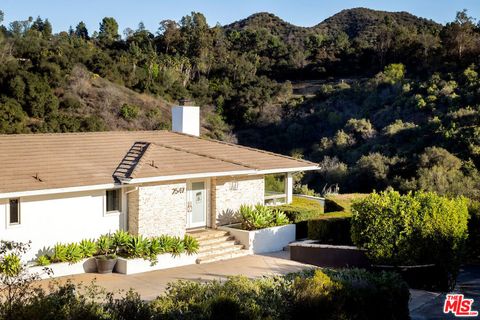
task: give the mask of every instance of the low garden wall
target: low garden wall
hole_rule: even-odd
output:
[[[295,241],[295,233],[296,229],[295,224],[290,224],[281,226],[273,227],[250,231],[240,229],[240,224],[219,227],[220,230],[228,231],[233,236],[248,250],[252,253],[266,253],[280,251],[290,243]]]
[[[58,263],[54,263],[50,265],[46,266],[34,266],[29,268],[29,270],[32,274],[36,274],[42,279],[61,277],[65,276],[81,274],[86,273],[93,273],[97,272],[97,268],[95,258],[86,258],[88,259],[83,259],[78,262],[74,263],[66,262]],[[49,269],[53,272],[49,273],[45,272],[45,268]]]
[[[337,245],[319,244],[317,241],[309,240],[310,241],[296,242],[289,245],[290,255],[291,260],[314,265],[321,267],[330,267],[337,268],[350,267],[367,268],[370,264],[368,259],[365,254],[365,251],[356,247],[352,246]]]
[[[119,257],[115,267],[114,272],[127,275],[159,270],[173,268],[188,265],[195,264],[198,257],[198,255],[194,255],[182,254],[178,256],[173,256],[170,254],[162,254],[157,256],[157,262],[153,263],[147,260],[141,258],[131,259],[127,259]]]

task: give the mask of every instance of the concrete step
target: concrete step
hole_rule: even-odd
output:
[[[224,237],[229,235],[229,231],[215,230],[203,230],[205,231],[192,232],[188,234],[190,235],[199,241],[211,239]]]
[[[199,251],[199,253],[207,252],[212,250],[216,250],[216,249],[229,247],[240,244],[240,242],[235,240],[229,240],[227,241],[219,242],[206,245],[200,246]]]
[[[208,263],[218,261],[235,258],[244,256],[249,255],[249,251],[244,249],[239,250],[229,253],[223,254],[211,255],[203,257],[198,258],[196,262],[198,264]]]
[[[234,241],[235,239],[235,237],[228,235],[226,236],[218,237],[207,239],[198,240],[200,248],[201,247],[213,245],[220,243],[222,243],[228,241]]]
[[[236,244],[238,245],[232,245],[225,247],[221,247],[206,251],[202,252],[199,252],[199,258],[207,257],[210,256],[221,255],[221,254],[225,255],[230,254],[234,252],[239,251],[244,249],[244,246],[240,244]]]

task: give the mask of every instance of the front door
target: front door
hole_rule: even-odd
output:
[[[188,183],[187,206],[187,228],[191,228],[204,227],[207,225],[207,186],[206,181],[191,181]]]

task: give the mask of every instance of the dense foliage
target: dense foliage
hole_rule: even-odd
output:
[[[299,155],[322,164],[321,179],[304,178],[319,193],[324,186],[338,183],[342,191],[370,191],[391,186],[404,191],[419,189],[430,190],[449,195],[463,194],[479,198],[480,133],[478,129],[480,97],[479,58],[480,29],[466,11],[459,12],[454,21],[443,25],[405,13],[392,13],[362,9],[344,10],[315,26],[308,28],[294,26],[269,13],[260,13],[227,26],[208,26],[202,13],[194,12],[178,21],[162,20],[158,30],[148,31],[141,22],[136,30],[125,29],[122,37],[115,18],[106,17],[101,21],[99,31],[90,32],[82,21],[69,30],[53,34],[50,22],[39,17],[14,22],[0,28],[0,133],[85,131],[168,128],[168,103],[189,96],[205,109],[203,125],[209,137],[230,140],[287,154]]]
[[[132,319],[144,320],[177,319],[295,319],[317,319],[319,315],[325,320],[344,319],[368,319],[397,320],[408,319],[408,306],[409,294],[408,287],[397,275],[390,273],[371,274],[362,270],[347,270],[308,271],[283,277],[271,277],[254,280],[243,277],[233,277],[223,282],[214,281],[205,283],[189,281],[179,281],[171,284],[167,291],[151,302],[143,301],[138,294],[132,291],[120,294],[105,293],[93,285],[87,286],[75,285],[69,282],[52,286],[47,290],[42,289],[32,290],[21,300],[15,300],[15,308],[6,309],[4,303],[0,304],[0,320],[47,319],[69,320],[76,319],[109,320]]]
[[[469,217],[466,198],[460,198],[450,199],[431,192],[419,192],[402,195],[395,191],[389,190],[381,193],[373,193],[364,199],[356,201],[352,206],[352,239],[355,245],[367,250],[367,255],[374,263],[392,265],[410,265],[435,264],[443,269],[449,281],[455,281],[465,247],[466,240],[468,235],[467,224]]]

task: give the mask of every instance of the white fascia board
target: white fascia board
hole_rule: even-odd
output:
[[[307,167],[288,168],[274,169],[258,170],[257,169],[256,174],[267,174],[286,173],[309,171],[319,170],[322,168],[319,166],[305,166]]]
[[[159,182],[179,180],[189,179],[206,178],[213,177],[230,176],[245,175],[249,175],[256,174],[257,170],[242,170],[238,171],[215,172],[205,173],[187,174],[179,175],[163,176],[143,178],[136,178],[124,181],[125,184],[138,184],[154,182]]]
[[[118,188],[122,185],[112,183],[110,184],[92,185],[88,186],[72,187],[62,188],[46,189],[27,191],[14,192],[4,193],[0,193],[0,199],[9,198],[14,198],[32,196],[43,195],[56,194],[78,192],[108,189]]]

